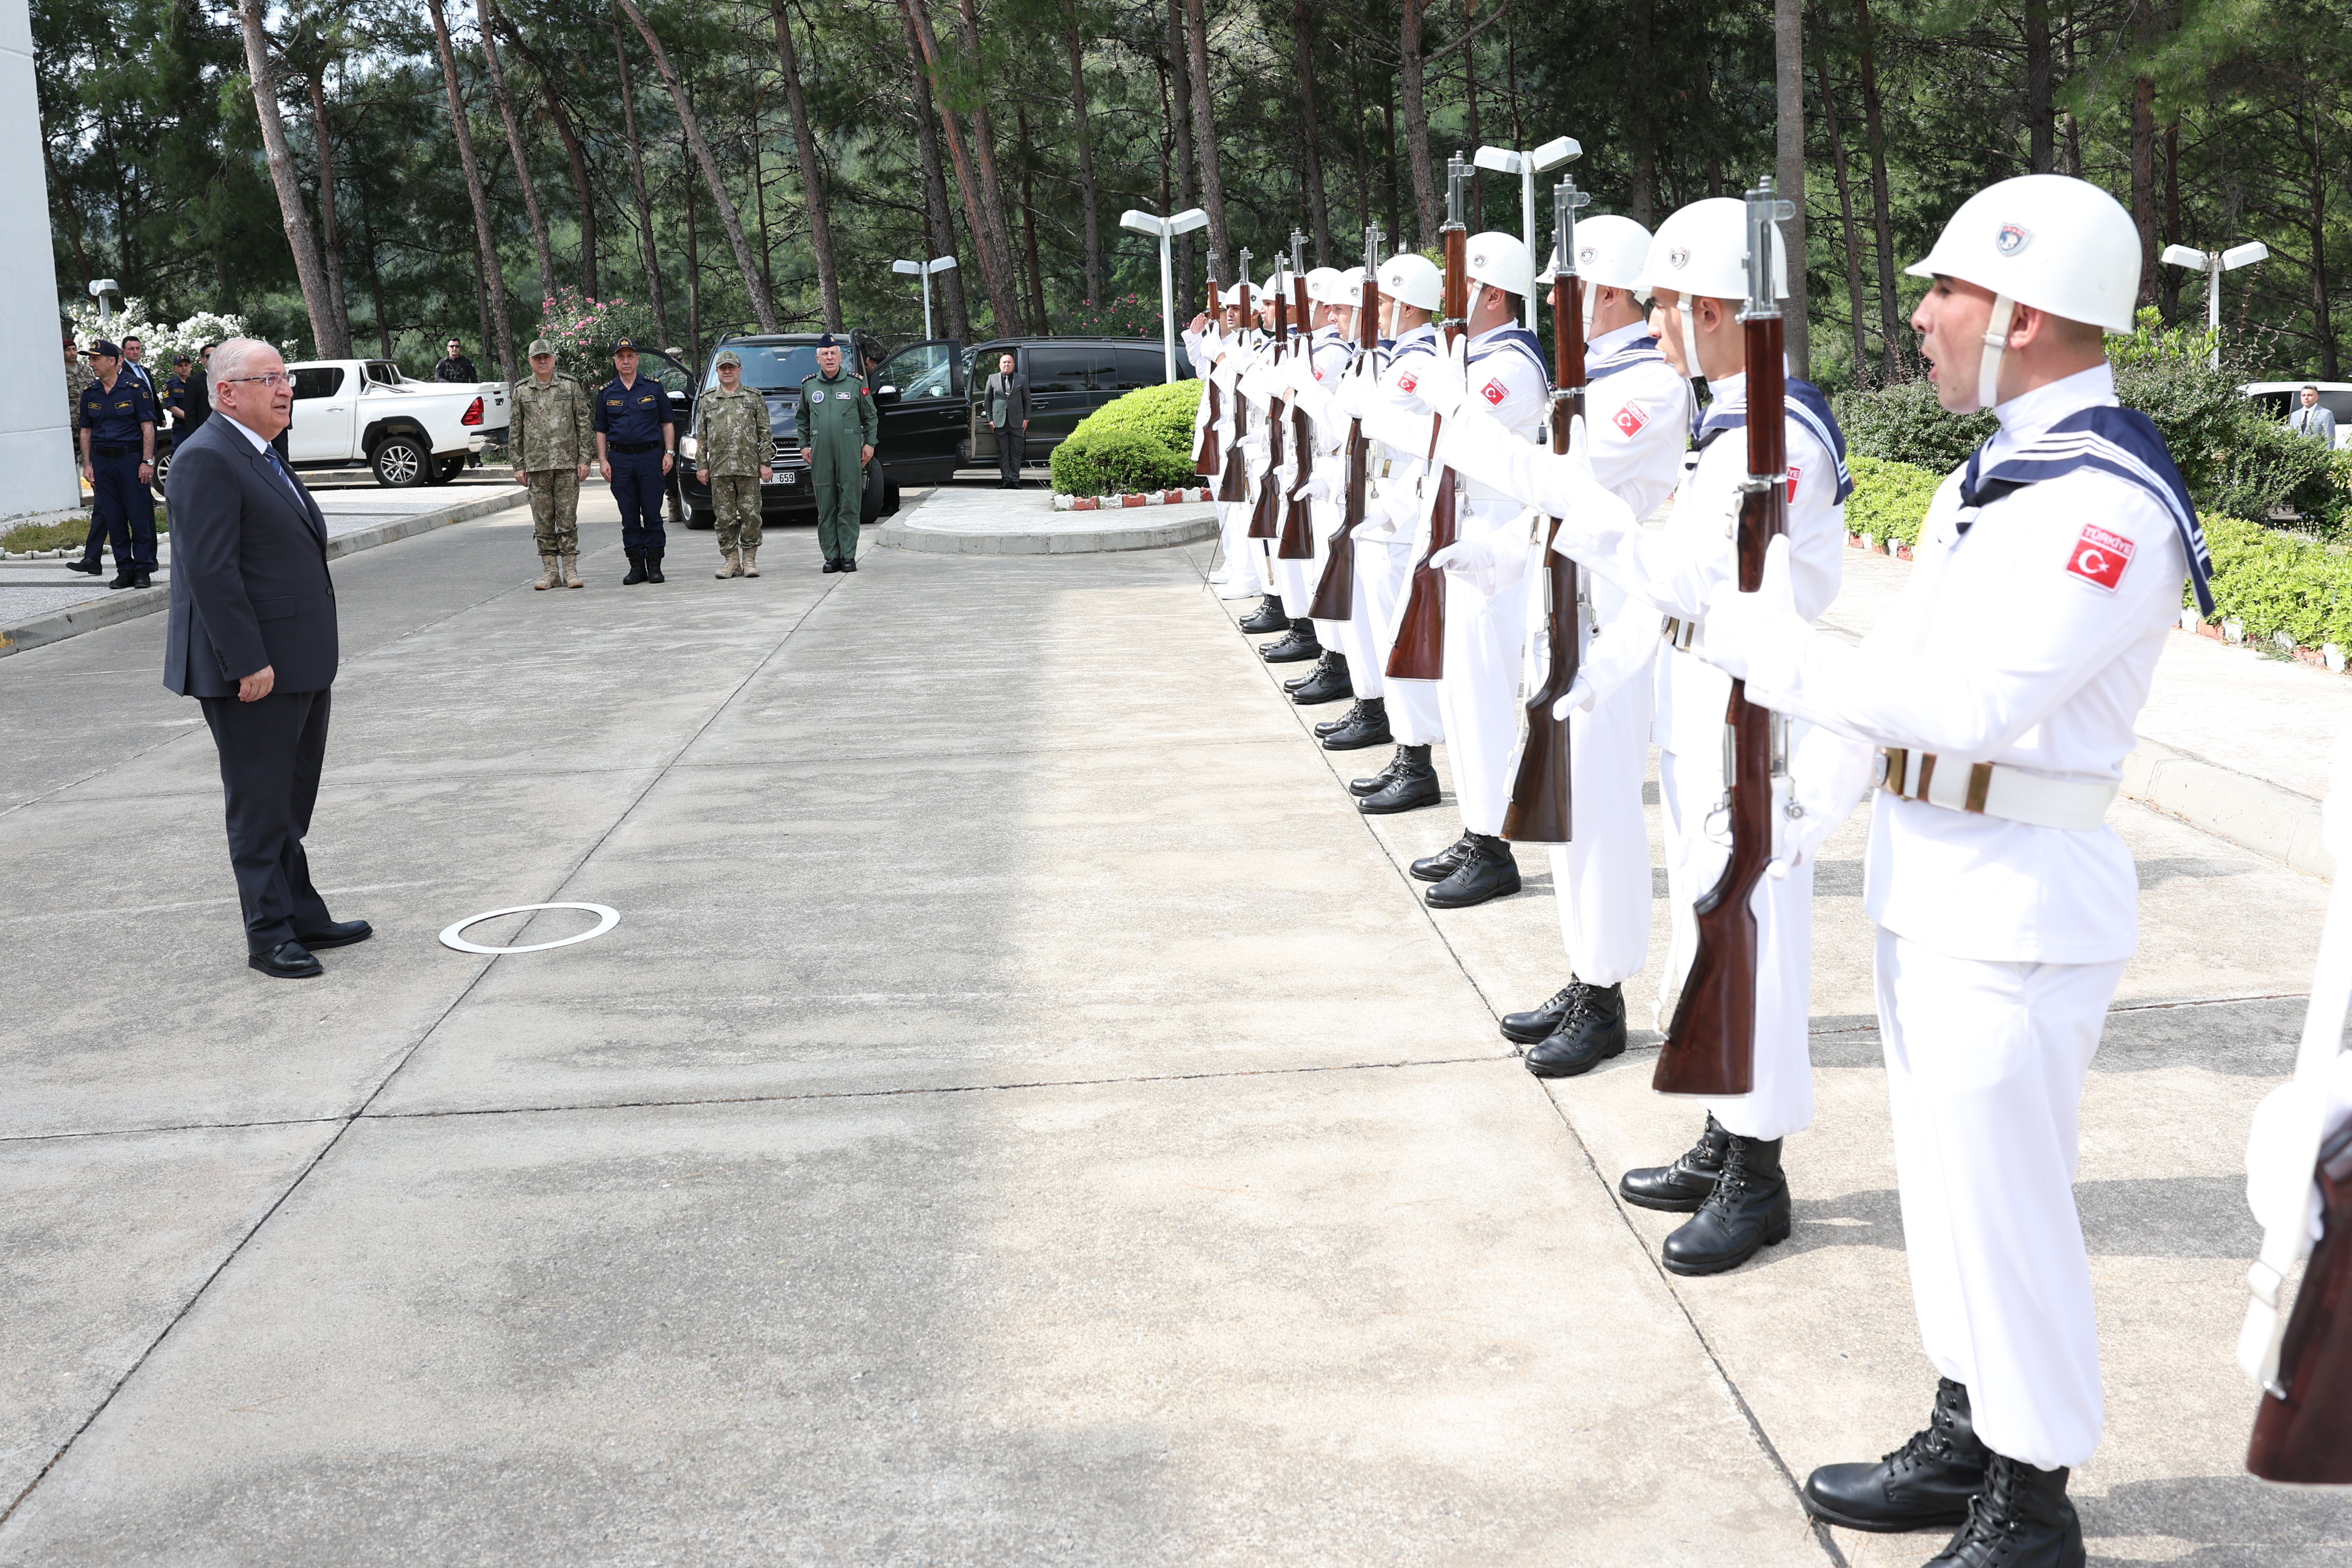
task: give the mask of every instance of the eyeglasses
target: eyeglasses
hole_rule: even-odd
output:
[[[271,389],[290,384],[292,378],[289,373],[282,371],[260,375],[222,379],[218,384],[231,384],[245,382],[257,382]]]

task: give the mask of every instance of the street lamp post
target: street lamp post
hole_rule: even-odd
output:
[[[1560,137],[1530,151],[1517,151],[1491,146],[1481,146],[1473,157],[1475,166],[1519,176],[1521,184],[1523,238],[1531,258],[1535,256],[1535,175],[1580,157],[1580,144],[1571,138]],[[1526,325],[1531,331],[1537,327],[1538,301],[1532,293],[1525,301]]]
[[[926,264],[902,258],[892,261],[892,271],[899,275],[916,275],[921,278],[925,321],[925,338],[933,336],[930,279],[935,273],[956,268],[958,264],[955,256],[946,256],[934,258]]]
[[[110,330],[111,314],[106,296],[110,292],[120,292],[118,281],[111,278],[90,280],[87,290],[97,302],[100,314],[101,332]]]
[[[1172,238],[1207,226],[1208,214],[1195,207],[1165,218],[1135,208],[1123,213],[1119,224],[1127,230],[1157,238],[1162,296],[1164,380],[1174,382],[1174,310],[1171,263]]]
[[[2209,332],[2213,340],[2210,363],[2216,370],[2220,367],[2221,284],[2222,272],[2267,259],[2270,254],[2265,243],[2251,242],[2226,250],[2209,252],[2177,244],[2168,246],[2159,255],[2162,262],[2206,273],[2207,280]]]

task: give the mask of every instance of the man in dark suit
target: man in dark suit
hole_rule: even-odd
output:
[[[1002,488],[1019,489],[1026,429],[1029,422],[1029,389],[1025,377],[1016,374],[1016,356],[1009,351],[1001,355],[998,371],[988,378],[983,394],[985,409],[996,441]]]
[[[278,352],[263,342],[240,338],[219,344],[210,359],[215,414],[178,447],[169,477],[166,500],[173,556],[164,679],[168,689],[198,699],[219,752],[230,853],[244,917],[251,967],[278,978],[312,977],[324,972],[310,950],[361,942],[373,933],[366,921],[334,921],[311,882],[303,845],[320,782],[339,655],[334,591],[327,565],[324,518],[270,444],[289,423],[293,390]]]

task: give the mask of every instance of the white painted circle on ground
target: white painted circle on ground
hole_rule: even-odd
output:
[[[556,902],[514,906],[483,912],[452,924],[439,933],[439,942],[455,951],[490,955],[530,952],[562,947],[589,940],[613,929],[621,919],[616,910],[598,903]],[[485,946],[465,940],[461,933],[471,925],[509,914],[558,909],[579,910],[593,912],[600,918],[597,924],[591,930],[552,942],[513,947]]]

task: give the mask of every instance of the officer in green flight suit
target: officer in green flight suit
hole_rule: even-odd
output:
[[[820,342],[817,352],[820,373],[803,381],[796,403],[796,422],[803,458],[810,464],[818,510],[818,533],[826,572],[856,571],[856,549],[864,482],[864,465],[872,460],[878,434],[878,414],[863,377],[856,371],[844,369],[841,343],[829,332]]]

